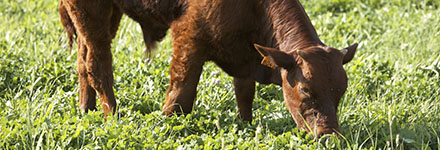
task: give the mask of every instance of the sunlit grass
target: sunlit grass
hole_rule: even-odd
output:
[[[238,111],[236,105],[232,82],[232,78],[211,63],[205,64],[198,88],[197,100],[192,113],[185,116],[166,117],[159,112],[164,101],[169,79],[168,73],[172,50],[170,37],[162,41],[147,64],[141,31],[137,23],[126,17],[123,18],[117,36],[113,41],[115,88],[121,118],[111,117],[104,121],[102,110],[98,106],[98,111],[86,114],[77,109],[78,95],[76,69],[76,47],[70,52],[67,40],[60,23],[57,11],[58,1],[4,0],[0,3],[0,149],[65,149],[69,148],[104,149],[177,149],[327,149],[440,149],[440,25],[440,2],[433,0],[358,0],[302,1],[321,38],[327,45],[339,48],[358,42],[360,46],[354,60],[345,66],[349,79],[349,87],[339,106],[338,117],[342,134],[341,138],[332,137],[328,139],[314,140],[313,136],[297,129],[293,120],[285,107],[280,87],[258,85],[253,109],[254,120],[251,125],[236,119]]]

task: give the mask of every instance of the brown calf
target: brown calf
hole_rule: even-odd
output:
[[[104,113],[115,112],[116,104],[112,88],[113,80],[110,45],[117,29],[122,12],[131,17],[141,25],[148,51],[153,47],[155,42],[160,40],[165,36],[167,29],[171,28],[174,52],[170,70],[171,79],[167,94],[167,99],[163,108],[164,113],[168,115],[175,113],[190,113],[192,109],[197,87],[203,64],[207,61],[213,61],[230,75],[234,77],[234,83],[240,118],[252,121],[252,106],[255,90],[255,81],[265,84],[276,84],[282,86],[286,105],[298,126],[308,131],[312,130],[318,135],[332,133],[338,130],[338,124],[336,115],[338,104],[347,87],[347,78],[343,65],[353,59],[357,44],[342,50],[338,50],[327,46],[321,42],[307,15],[298,0],[161,0],[157,1],[129,0],[61,0],[60,7],[61,20],[67,31],[70,39],[77,33],[78,48],[78,69],[80,88],[80,108],[87,110],[95,110],[95,92],[101,100]],[[307,124],[312,128],[306,128]]]

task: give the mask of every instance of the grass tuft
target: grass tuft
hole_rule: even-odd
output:
[[[201,76],[194,110],[190,115],[165,117],[161,112],[169,80],[169,67],[172,52],[171,41],[169,37],[162,41],[148,63],[145,53],[140,26],[129,18],[123,17],[117,36],[113,41],[113,47],[115,84],[114,89],[119,106],[120,118],[113,116],[105,120],[101,109],[86,114],[78,109],[78,92],[76,70],[76,51],[69,52],[67,39],[60,23],[57,11],[58,1],[10,0],[1,0],[0,8],[0,149],[440,149],[440,37],[440,2],[436,0],[358,0],[302,1],[322,40],[328,45],[338,48],[343,48],[356,42],[360,43],[358,51],[353,61],[345,66],[349,79],[349,87],[339,106],[338,117],[342,135],[325,137],[315,140],[312,135],[298,129],[284,105],[281,87],[258,85],[253,108],[254,121],[250,124],[236,119],[238,112],[234,96],[232,79],[212,63],[207,63]]]

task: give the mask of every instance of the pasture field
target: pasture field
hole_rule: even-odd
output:
[[[65,32],[62,29],[57,10],[58,1],[44,0],[0,0],[0,149],[275,149],[423,149],[430,150],[440,149],[440,0],[301,0],[324,43],[332,47],[342,48],[359,41],[360,46],[354,60],[345,66],[349,79],[349,87],[339,106],[338,118],[342,134],[341,138],[334,137],[315,139],[310,135],[298,130],[283,102],[281,88],[273,85],[258,85],[253,108],[254,121],[250,124],[236,119],[238,112],[235,101],[231,78],[212,63],[206,63],[200,81],[194,110],[190,115],[166,117],[161,114],[161,107],[164,101],[169,79],[168,73],[172,50],[170,36],[161,42],[149,61],[145,54],[140,26],[127,17],[123,17],[117,36],[113,41],[114,67],[115,83],[114,88],[121,117],[110,117],[105,121],[100,105],[97,111],[85,114],[78,109],[78,94],[76,68],[76,45],[70,52]]]

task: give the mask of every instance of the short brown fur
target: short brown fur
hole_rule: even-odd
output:
[[[252,121],[252,104],[255,92],[255,81],[265,84],[276,84],[282,86],[286,105],[299,127],[308,131],[313,130],[318,135],[332,133],[338,130],[338,125],[336,113],[339,101],[347,87],[347,79],[346,74],[342,66],[353,58],[357,45],[353,45],[342,51],[324,45],[320,40],[307,15],[298,0],[180,0],[164,0],[158,1],[136,0],[114,0],[113,2],[104,0],[61,0],[60,7],[60,13],[61,19],[70,39],[77,33],[78,48],[78,69],[80,88],[80,107],[86,110],[95,109],[95,93],[100,97],[105,114],[116,111],[116,103],[112,89],[113,80],[110,45],[118,26],[122,12],[140,23],[148,52],[153,47],[155,42],[160,40],[165,36],[167,29],[171,28],[174,49],[170,70],[170,85],[167,92],[167,99],[162,110],[167,116],[176,113],[191,113],[196,95],[196,90],[203,64],[207,61],[213,61],[230,75],[234,77],[234,83],[240,119]],[[306,128],[306,122],[311,128]]]

